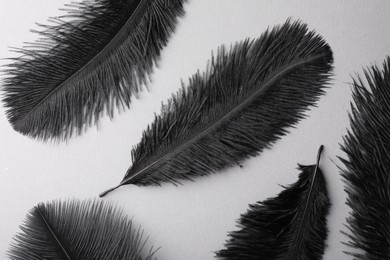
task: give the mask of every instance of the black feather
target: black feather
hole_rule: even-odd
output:
[[[142,84],[146,83],[154,65],[160,55],[161,50],[166,44],[175,27],[177,17],[183,14],[183,0],[86,0],[81,3],[75,3],[66,6],[67,14],[50,20],[51,25],[41,25],[44,29],[38,32],[43,38],[17,51],[22,54],[4,69],[8,75],[4,81],[3,96],[8,118],[15,130],[35,138],[46,140],[50,138],[65,139],[75,134],[79,134],[87,127],[95,123],[101,115],[108,113],[112,118],[115,107],[122,108],[129,107],[131,97],[142,89]]]
[[[18,260],[90,260],[152,260],[155,250],[151,249],[143,253],[147,240],[143,238],[143,231],[134,227],[132,221],[130,221],[119,211],[113,207],[103,202],[93,201],[73,201],[54,201],[50,203],[40,204],[34,207],[27,216],[27,218],[21,227],[22,232],[16,235],[8,253],[9,259]]]
[[[216,253],[218,258],[229,259],[233,259],[296,260],[313,260],[322,259],[325,247],[325,241],[327,237],[326,218],[328,214],[330,205],[324,177],[318,165],[322,146],[318,154],[317,165],[305,166],[298,165],[301,172],[297,182],[284,190],[276,197],[265,200],[254,205],[250,205],[250,208],[246,214],[242,215],[238,222],[240,230],[229,233],[230,239],[226,244],[226,248]]]
[[[118,187],[125,184],[148,185],[157,185],[161,182],[179,183],[179,179],[191,179],[196,176],[202,176],[241,162],[248,157],[255,156],[288,132],[286,128],[294,125],[304,117],[304,112],[319,99],[330,77],[333,59],[331,49],[322,38],[299,22],[287,21],[284,25],[268,30],[256,40],[248,40],[235,44],[228,53],[223,46],[213,58],[204,74],[197,73],[190,80],[188,88],[184,88],[165,105],[163,105],[161,115],[156,117],[154,122],[144,131],[141,141],[132,151],[132,165]]]
[[[384,63],[382,70],[375,65],[364,71],[367,84],[359,76],[353,80],[353,95],[354,103],[350,117],[351,130],[344,138],[343,150],[346,154],[347,159],[341,159],[346,168],[341,172],[346,185],[345,189],[348,195],[347,204],[352,210],[347,220],[347,226],[350,232],[343,232],[351,240],[346,244],[359,251],[349,252],[356,259],[373,260],[390,259],[390,56]]]

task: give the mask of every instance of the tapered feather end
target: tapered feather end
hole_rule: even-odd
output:
[[[152,249],[148,250],[145,249],[147,239],[143,238],[143,231],[139,228],[135,228],[132,221],[127,220],[125,216],[119,211],[113,207],[100,201],[79,201],[74,200],[65,202],[57,201],[45,204],[39,204],[31,210],[21,228],[23,231],[16,235],[8,253],[9,259],[18,260],[28,260],[60,259],[69,260],[73,259],[94,260],[151,260],[156,252]]]
[[[99,194],[99,197],[103,197],[107,195],[109,193],[117,189],[123,185],[121,184],[118,185],[112,188],[108,189],[105,191]]]
[[[312,260],[321,259],[324,252],[327,235],[326,218],[328,214],[330,206],[330,202],[327,191],[324,177],[319,167],[319,160],[322,149],[322,145],[318,154],[318,160],[316,165],[306,166],[298,165],[301,171],[298,181],[281,192],[278,196],[250,206],[250,208],[246,214],[242,215],[238,222],[241,230],[229,233],[230,239],[226,244],[226,248],[218,252],[215,257],[225,259],[291,259]]]

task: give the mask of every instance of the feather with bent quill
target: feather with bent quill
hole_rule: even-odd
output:
[[[226,244],[225,248],[215,254],[218,258],[230,260],[239,259],[296,260],[321,260],[325,249],[325,242],[327,235],[326,218],[329,212],[330,204],[325,179],[319,166],[319,162],[322,148],[322,145],[318,153],[316,165],[305,166],[299,165],[300,174],[298,181],[294,184],[284,189],[277,197],[268,199],[254,205],[250,205],[250,209],[238,220],[240,230],[229,233],[230,239]]]

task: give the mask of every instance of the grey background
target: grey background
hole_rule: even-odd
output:
[[[180,79],[186,81],[197,69],[204,70],[212,51],[222,44],[230,45],[247,37],[258,37],[266,28],[285,22],[287,18],[300,19],[324,37],[333,49],[335,62],[335,75],[331,86],[316,107],[307,113],[308,118],[300,122],[288,135],[258,157],[245,161],[242,169],[238,167],[176,187],[167,183],[161,187],[144,187],[124,186],[104,199],[121,207],[137,225],[141,224],[149,238],[150,244],[161,247],[157,254],[160,259],[213,259],[214,252],[222,248],[228,232],[236,229],[235,220],[248,209],[248,204],[274,196],[282,189],[279,185],[287,185],[297,180],[296,163],[313,164],[320,144],[326,145],[321,164],[328,183],[332,206],[328,222],[330,232],[324,259],[352,259],[341,252],[346,249],[341,243],[347,239],[338,231],[345,230],[343,225],[349,209],[345,206],[345,195],[337,166],[339,162],[336,156],[342,154],[338,146],[348,126],[347,112],[351,98],[350,89],[351,75],[372,64],[381,64],[386,55],[390,54],[390,36],[388,32],[390,23],[390,0],[313,1],[251,0],[189,0],[185,7],[186,15],[181,19],[176,32],[162,54],[161,60],[153,75],[148,91],[144,91],[138,100],[133,100],[130,110],[118,113],[111,122],[108,117],[102,118],[98,127],[91,128],[82,136],[60,144],[41,143],[18,134],[9,125],[5,117],[4,108],[0,107],[0,259],[4,257],[10,241],[30,208],[39,202],[62,198],[95,198],[103,190],[119,183],[130,164],[130,150],[140,139],[142,132],[160,110],[161,102],[166,100],[180,88]],[[13,57],[7,46],[21,47],[24,42],[34,40],[37,36],[29,32],[36,22],[45,23],[47,17],[59,15],[58,8],[68,1],[36,0],[0,0],[0,58]]]

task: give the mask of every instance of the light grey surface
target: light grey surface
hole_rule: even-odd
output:
[[[153,75],[149,90],[142,93],[139,100],[134,100],[129,111],[121,112],[111,121],[106,117],[101,120],[98,128],[92,128],[80,137],[58,145],[38,142],[23,136],[13,130],[8,123],[2,106],[0,112],[0,257],[2,259],[14,234],[30,208],[39,202],[60,198],[94,198],[103,190],[119,183],[130,164],[130,148],[140,140],[142,131],[159,111],[161,104],[180,88],[180,79],[185,80],[198,69],[203,70],[212,51],[222,44],[230,44],[248,37],[257,37],[268,27],[283,23],[289,17],[305,22],[325,38],[334,51],[335,73],[333,84],[319,103],[295,129],[290,129],[290,134],[259,156],[246,161],[243,168],[232,168],[215,175],[198,179],[178,187],[168,184],[158,187],[145,187],[125,186],[105,198],[122,207],[137,224],[141,224],[153,245],[162,247],[158,252],[159,259],[212,259],[215,251],[222,248],[228,232],[236,229],[235,222],[239,215],[247,210],[248,204],[274,196],[282,189],[279,185],[287,185],[297,180],[296,163],[313,164],[320,144],[326,145],[321,164],[328,183],[332,206],[328,222],[330,232],[324,259],[352,259],[341,252],[346,249],[340,242],[347,240],[341,233],[348,209],[345,205],[345,195],[337,166],[337,155],[342,155],[339,146],[348,125],[347,111],[350,100],[350,76],[371,64],[381,64],[386,55],[390,54],[390,0],[313,1],[243,0],[189,0],[185,7],[186,12],[168,46],[163,52],[159,66]],[[33,40],[36,36],[29,32],[36,22],[44,23],[49,16],[59,15],[58,8],[68,1],[36,0],[0,0],[0,58],[11,57],[8,46],[21,47],[23,42]]]

